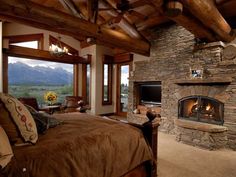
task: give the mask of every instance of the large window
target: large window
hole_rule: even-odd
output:
[[[8,92],[12,95],[16,97],[36,97],[38,101],[41,105],[45,103],[43,95],[48,91],[54,91],[58,96],[57,102],[62,103],[66,95],[73,95],[73,64],[65,64],[53,62],[42,61],[23,58],[12,57],[8,57]]]
[[[22,55],[16,55],[19,57],[13,57],[15,53],[11,53],[12,56],[5,54],[4,63],[5,68],[9,68],[4,71],[4,79],[5,91],[16,97],[36,97],[40,105],[47,103],[44,100],[44,94],[49,91],[54,91],[58,97],[57,102],[62,103],[66,95],[73,95],[73,88],[76,82],[73,79],[73,64],[67,64],[55,62],[46,61],[43,59],[31,57],[31,59],[27,58],[27,54],[31,50],[25,48],[42,49],[43,47],[43,34],[38,35],[30,35],[16,36],[6,37],[9,38],[10,47],[12,45],[18,46],[23,48],[25,53]],[[74,55],[78,55],[78,51],[70,47],[70,52]]]
[[[102,96],[103,94],[102,101],[103,105],[110,104],[112,104],[112,64],[108,64],[104,63],[103,66],[103,89],[102,89],[103,91]]]

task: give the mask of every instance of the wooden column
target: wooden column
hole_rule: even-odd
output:
[[[82,64],[82,95],[84,103],[87,104],[87,95],[88,97],[87,92],[87,86],[86,88],[87,84],[87,65],[86,64]]]
[[[3,66],[2,70],[3,78],[3,93],[8,93],[8,56],[5,54],[1,55],[3,56]]]
[[[78,95],[79,85],[79,64],[74,64],[73,67],[73,94],[74,96],[78,96],[79,94]]]

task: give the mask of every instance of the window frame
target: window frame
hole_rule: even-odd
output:
[[[112,56],[104,55],[102,65],[102,105],[112,105],[112,78],[113,74],[112,70],[113,66],[113,58]],[[108,98],[106,102],[104,99],[104,86],[105,88],[104,81],[104,70],[105,72],[104,67],[106,65],[108,65],[108,83],[107,94]]]
[[[84,101],[86,105],[90,106],[91,100],[91,64],[82,64],[82,93],[83,101]],[[87,93],[87,66],[90,65],[89,67],[90,69],[90,73],[89,88],[89,93]]]
[[[9,45],[11,45],[13,43],[19,43],[24,42],[37,41],[38,43],[38,49],[43,50],[44,48],[44,34],[42,33],[38,33],[40,34],[34,34],[20,35],[8,36],[4,36],[3,39],[8,39],[9,41]]]

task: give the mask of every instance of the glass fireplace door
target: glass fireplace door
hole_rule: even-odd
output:
[[[224,121],[223,116],[224,108],[224,104],[221,102],[213,98],[202,96],[188,96],[190,97],[186,97],[179,100],[179,113],[178,118],[183,119],[201,122],[213,124],[223,124]]]

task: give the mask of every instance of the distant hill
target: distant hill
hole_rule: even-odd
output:
[[[64,85],[71,84],[73,79],[73,74],[67,71],[62,68],[55,68],[55,69],[48,67],[44,67],[40,66],[32,67],[26,64],[19,62],[15,63],[9,63],[8,73],[9,83],[12,85],[23,85],[21,84],[28,85]]]

